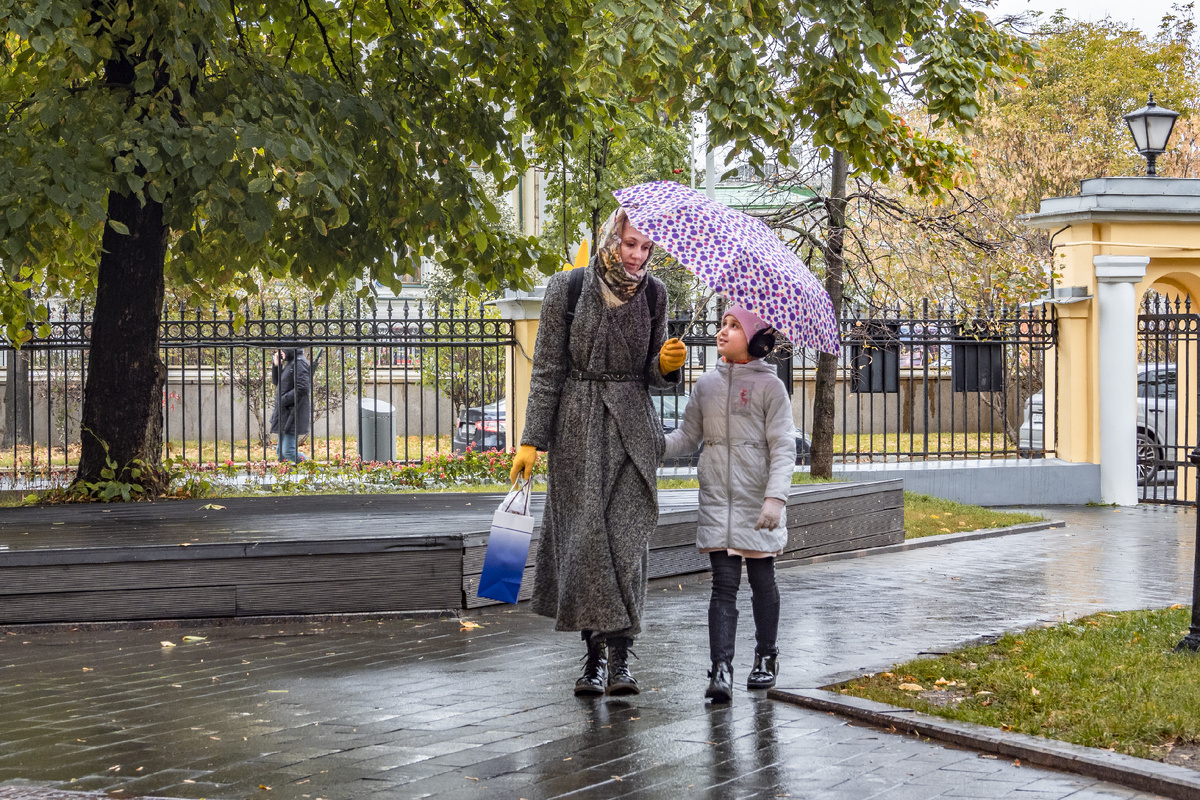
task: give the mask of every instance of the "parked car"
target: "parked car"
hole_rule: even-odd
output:
[[[476,451],[497,449],[502,450],[506,448],[506,437],[504,428],[506,413],[505,398],[483,406],[469,407],[460,412],[458,420],[452,434],[452,451],[460,453],[465,451],[470,447]]]
[[[1139,485],[1146,485],[1153,482],[1160,470],[1173,468],[1166,462],[1168,449],[1175,447],[1177,375],[1176,365],[1172,363],[1139,364],[1137,376],[1137,437],[1137,469]],[[1023,455],[1043,450],[1044,412],[1044,397],[1039,391],[1025,402],[1022,425],[1019,430],[1019,450]]]
[[[475,451],[506,448],[506,435],[504,430],[506,406],[502,399],[494,403],[465,409],[460,414],[452,435],[452,451],[463,452],[471,446]],[[656,412],[660,418],[665,433],[671,432],[681,424],[689,397],[687,393],[677,395],[651,391],[651,399]],[[809,464],[811,443],[806,433],[796,428],[797,464]],[[664,466],[695,466],[698,462],[701,447],[695,453],[665,462]]]

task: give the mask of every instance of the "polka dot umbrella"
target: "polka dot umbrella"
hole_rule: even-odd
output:
[[[797,347],[811,347],[836,356],[840,351],[838,327],[829,296],[815,276],[764,222],[709,199],[705,194],[674,182],[664,181],[637,185],[615,191],[614,195],[627,214],[632,225],[664,249],[714,291],[743,306],[779,330]]]

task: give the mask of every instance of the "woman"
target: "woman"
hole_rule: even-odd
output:
[[[280,461],[298,462],[304,458],[298,451],[298,437],[308,433],[311,413],[311,399],[310,368],[302,347],[279,349],[272,357],[272,379],[276,386],[276,400],[270,421],[270,432],[278,434],[277,454]]]
[[[640,628],[647,583],[648,541],[658,522],[657,471],[665,446],[661,423],[654,412],[647,386],[668,387],[679,382],[687,348],[677,339],[666,340],[666,292],[661,282],[646,272],[654,244],[630,224],[620,209],[602,227],[596,254],[584,275],[573,318],[569,319],[569,272],[552,276],[546,288],[535,349],[525,425],[511,477],[529,476],[539,451],[548,452],[548,490],[538,552],[533,611],[556,620],[556,631],[580,631],[588,649],[583,676],[575,684],[575,694],[637,694],[640,689],[628,666],[629,649]]]

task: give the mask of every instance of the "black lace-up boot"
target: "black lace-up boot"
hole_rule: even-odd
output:
[[[632,675],[628,666],[628,659],[632,652],[630,648],[633,641],[631,637],[609,637],[608,643],[609,667],[607,689],[609,695],[635,695],[640,693],[640,688],[637,681]]]
[[[576,696],[599,695],[604,694],[608,675],[608,663],[605,644],[602,640],[596,640],[585,635],[587,643],[587,651],[583,675],[576,681],[574,692]]]

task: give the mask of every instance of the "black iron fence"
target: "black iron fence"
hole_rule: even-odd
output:
[[[168,371],[163,395],[164,455],[194,464],[273,460],[277,454],[269,426],[277,392],[272,371],[274,356],[282,348],[301,348],[310,368],[309,411],[298,442],[300,455],[322,461],[361,458],[365,460],[418,462],[432,453],[453,450],[457,415],[468,407],[497,403],[504,394],[514,342],[512,321],[501,320],[494,308],[477,304],[443,305],[408,301],[373,309],[360,304],[333,307],[249,306],[241,310],[242,320],[213,309],[167,308],[161,327],[161,354]],[[78,463],[83,388],[86,376],[90,324],[86,310],[57,310],[50,318],[50,335],[27,343],[20,350],[0,349],[4,359],[4,430],[0,450],[0,475],[30,475],[70,469]]]
[[[1191,491],[1195,483],[1195,471],[1187,458],[1197,441],[1198,385],[1194,364],[1200,352],[1200,314],[1193,313],[1191,298],[1149,294],[1144,298],[1138,322],[1137,425],[1138,480],[1142,502],[1177,504],[1192,504],[1195,500]]]
[[[1043,382],[1056,371],[1053,349],[1056,328],[1052,307],[1040,305],[1005,308],[978,308],[955,313],[926,302],[912,309],[850,309],[842,324],[843,346],[836,373],[834,460],[847,463],[950,459],[1042,457],[1055,450],[1046,434],[1047,414],[1052,422],[1057,403],[1044,397]],[[818,354],[813,350],[785,350],[774,357],[785,384],[791,389],[796,424],[802,431],[811,431]],[[685,380],[686,387],[716,362],[715,339],[720,324],[715,314],[691,325],[677,321],[672,331],[693,348]]]
[[[307,433],[300,436],[299,453],[321,462],[347,459],[418,462],[434,452],[506,446],[505,379],[512,380],[516,345],[513,325],[489,306],[410,302],[371,308],[361,305],[330,307],[260,306],[242,308],[242,319],[210,310],[168,308],[161,328],[162,357],[169,370],[163,396],[164,454],[182,462],[223,464],[273,460],[277,449],[269,424],[276,396],[271,357],[280,348],[303,347],[312,378]],[[835,458],[849,463],[936,459],[1038,457],[1055,451],[1046,426],[1056,412],[1055,397],[1043,397],[1043,381],[1055,372],[1053,311],[1041,306],[951,313],[925,303],[916,309],[852,312],[842,323],[843,349],[837,370]],[[90,327],[85,310],[54,312],[49,336],[28,342],[20,351],[1,348],[5,426],[0,445],[0,477],[68,470],[78,462],[82,402]],[[669,327],[692,348],[679,395],[657,397],[660,414],[668,426],[681,419],[692,382],[716,363],[717,312],[688,325],[691,314],[678,310]],[[792,395],[797,429],[811,432],[817,353],[783,349],[772,357]]]

